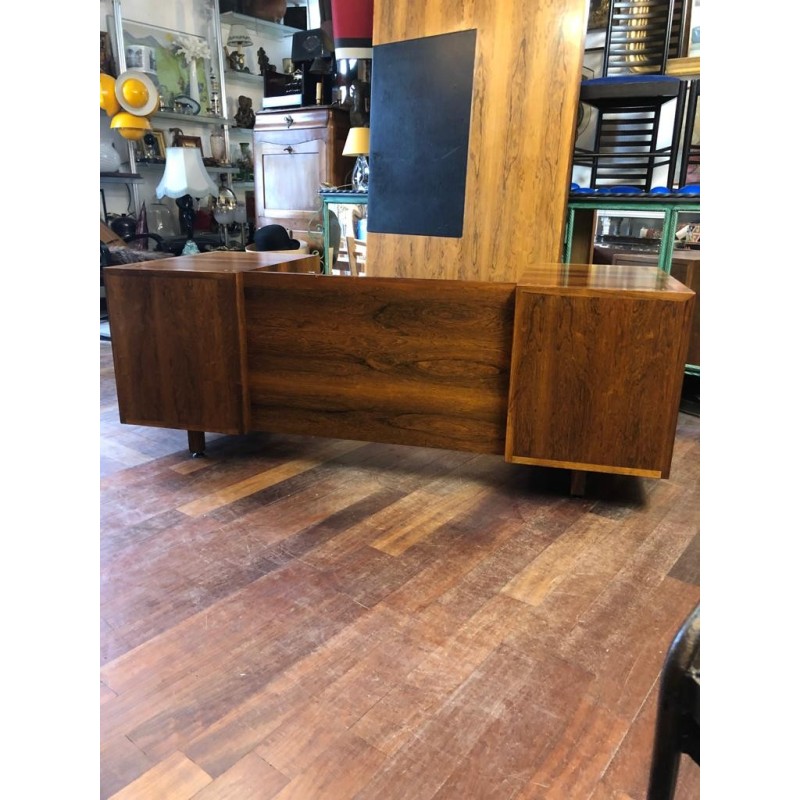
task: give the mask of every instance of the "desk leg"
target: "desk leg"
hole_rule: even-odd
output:
[[[582,497],[585,495],[586,479],[586,471],[573,469],[571,471],[570,496]]]
[[[205,436],[204,431],[198,431],[188,430],[188,447],[193,458],[201,457],[205,457]]]

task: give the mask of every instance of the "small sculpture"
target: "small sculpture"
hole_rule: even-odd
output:
[[[249,69],[245,65],[245,54],[240,50],[235,50],[229,51],[225,46],[224,51],[229,67],[232,71],[249,73]]]
[[[255,124],[255,114],[252,108],[252,100],[249,96],[240,95],[238,98],[238,109],[234,118],[239,128],[254,128]]]
[[[263,47],[259,47],[257,54],[260,75],[266,75],[267,72],[277,70],[274,65],[270,64],[269,59]]]

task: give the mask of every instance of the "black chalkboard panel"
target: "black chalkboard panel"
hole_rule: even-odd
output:
[[[457,237],[462,236],[476,37],[475,29],[375,46],[373,50],[370,127],[369,231],[424,236]]]

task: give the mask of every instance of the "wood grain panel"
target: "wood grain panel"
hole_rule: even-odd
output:
[[[503,452],[514,295],[514,285],[445,281],[327,278],[249,274],[244,279],[250,413],[254,429],[497,453]]]
[[[696,252],[677,252],[673,253],[671,268],[672,275],[695,292],[696,296],[695,308],[692,320],[691,333],[686,363],[700,367],[700,251]]]
[[[637,268],[641,274],[594,267],[564,267],[564,285],[519,286],[517,296],[506,458],[511,461],[592,471],[598,470],[651,477],[668,477],[694,296],[678,283],[653,268]],[[628,277],[641,286],[622,287]],[[654,283],[644,290],[651,277]]]
[[[237,274],[194,271],[136,271],[106,269],[105,280],[121,422],[230,433],[243,432],[243,404],[240,359],[240,324],[236,285]]]
[[[527,262],[560,260],[562,247],[588,5],[584,0],[509,0],[499,5],[480,0],[417,2],[413,0],[375,0],[373,40],[375,45],[475,28],[477,35],[463,238],[454,239],[370,233],[370,275],[449,278],[497,281],[514,280]],[[404,109],[372,107],[372,115],[402,113]]]

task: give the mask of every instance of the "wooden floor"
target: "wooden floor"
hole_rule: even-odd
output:
[[[129,800],[290,798],[294,800],[641,799],[645,798],[660,668],[673,635],[699,598],[699,418],[681,413],[670,480],[589,475],[584,498],[570,498],[568,473],[506,464],[500,457],[294,436],[208,437],[207,459],[190,459],[184,432],[118,424],[110,343],[101,341],[101,797]],[[676,798],[699,798],[699,767],[684,756]]]

